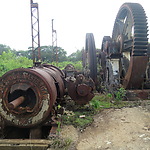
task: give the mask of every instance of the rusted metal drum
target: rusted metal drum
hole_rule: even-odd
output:
[[[77,78],[71,77],[67,77],[66,79],[66,83],[68,94],[75,102],[76,104],[83,105],[88,103],[94,96],[93,90],[95,87],[94,81],[89,77],[86,77],[81,74],[80,74],[75,77]]]
[[[52,110],[52,108],[57,99],[61,99],[64,93],[64,90],[63,73],[56,67],[48,65],[43,65],[39,67],[27,68],[28,69],[21,68],[12,70],[3,75],[0,79],[0,114],[8,124],[9,125],[13,125],[19,127],[26,127],[26,128],[35,126],[45,122],[50,115]]]

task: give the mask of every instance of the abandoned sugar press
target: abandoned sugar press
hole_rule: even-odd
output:
[[[67,65],[63,72],[58,68],[52,65],[42,64],[36,67],[28,68],[21,68],[12,70],[3,75],[0,79],[0,105],[1,125],[1,138],[45,138],[56,131],[53,130],[56,128],[56,122],[59,120],[55,120],[56,116],[58,112],[57,107],[59,103],[60,106],[63,102],[65,93],[69,94],[72,99],[74,99],[77,104],[84,104],[93,98],[94,94],[93,93],[94,83],[91,79],[87,78],[81,74],[75,75],[75,68],[71,65]],[[48,131],[46,134],[46,130]]]
[[[83,64],[84,68],[88,68],[90,73],[91,78],[95,81],[97,87],[102,83],[109,91],[114,90],[120,87],[122,87],[130,91],[134,91],[133,93],[137,96],[141,98],[148,99],[149,97],[150,79],[149,56],[150,46],[148,42],[148,27],[147,18],[145,12],[143,8],[140,4],[136,3],[124,3],[120,8],[116,17],[113,29],[112,36],[104,36],[102,42],[101,49],[96,51],[95,45],[94,36],[91,32],[86,34],[86,47],[83,53]]]
[[[52,65],[41,63],[40,52],[40,45],[39,22],[39,16],[38,3],[35,3],[31,0],[31,16],[32,38],[33,66],[29,68],[20,68],[12,70],[4,74],[0,79],[0,139],[45,139],[49,136],[56,134],[58,124],[57,123],[60,119],[58,114],[63,114],[62,106],[65,102],[65,95],[70,96],[72,100],[74,100],[76,104],[82,105],[87,103],[94,97],[93,90],[95,86],[94,82],[90,77],[76,71],[73,65],[68,64],[63,71],[57,67]],[[60,105],[61,109],[58,107]],[[54,29],[51,30],[54,31]]]

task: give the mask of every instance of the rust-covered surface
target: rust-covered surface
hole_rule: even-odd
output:
[[[149,100],[150,98],[150,89],[145,89],[141,90],[127,90],[126,93],[126,97],[127,97],[129,101],[136,100],[134,101],[141,100]]]
[[[140,88],[142,84],[144,81],[145,74],[148,61],[148,57],[146,56],[132,56],[130,60],[130,64],[128,70],[128,72],[127,72],[125,77],[123,83],[124,88],[129,89],[136,89]]]
[[[31,68],[27,69],[19,68],[21,69],[16,69],[8,72],[3,76],[2,77],[0,83],[0,112],[1,116],[11,124],[16,126],[23,127],[29,127],[37,125],[43,122],[49,115],[52,109],[52,107],[56,100],[57,96],[57,92],[54,79],[43,69],[45,68],[39,69],[41,68]],[[15,104],[16,108],[12,109],[10,109],[10,104],[16,103],[15,102],[19,104]],[[24,101],[20,102],[19,98],[24,96]],[[24,88],[24,87],[28,87],[29,88]],[[19,105],[18,107],[16,106]]]
[[[64,102],[64,94],[68,94],[76,103],[81,104],[85,104],[89,102],[93,98],[94,94],[93,95],[94,84],[93,80],[84,76],[83,74],[77,75],[75,73],[76,71],[73,65],[69,65],[65,68],[64,72],[55,66],[52,65],[36,63],[34,67],[30,68],[21,68],[12,70],[3,75],[0,79],[0,116],[1,128],[0,133],[2,138],[20,138],[23,134],[22,138],[40,139],[42,137],[44,138],[57,131],[57,123],[59,119],[57,116],[58,113],[61,113],[57,110],[57,106]],[[8,135],[3,132],[9,131]],[[41,132],[44,130],[44,133]]]
[[[66,78],[66,83],[68,94],[77,104],[87,104],[94,96],[93,90],[95,87],[95,85],[92,79],[91,78],[87,78],[81,74],[78,74],[76,78],[72,77],[70,77]]]
[[[148,49],[148,31],[147,18],[145,12],[143,8],[140,4],[136,3],[124,3],[120,8],[118,12],[116,17],[112,34],[112,37],[108,36],[104,36],[102,43],[101,56],[103,56],[101,59],[104,78],[105,85],[108,85],[109,87],[120,86],[120,83],[126,89],[139,89],[143,88],[144,82],[149,79],[146,76],[146,71],[147,67],[149,50]],[[107,63],[108,62],[112,62],[111,59],[118,59],[119,64],[118,71],[114,70],[115,66],[116,67],[114,63]],[[114,71],[116,71],[117,77],[112,75]],[[103,60],[103,58],[106,59],[106,63]],[[102,55],[104,52],[106,56]],[[113,80],[116,82],[109,82]]]
[[[97,83],[97,62],[96,49],[94,37],[93,33],[86,33],[86,37],[85,50],[85,54],[83,54],[87,56],[85,58],[83,57],[84,58],[83,61],[86,65],[85,68],[89,70],[89,74],[91,78],[92,78],[96,85]]]

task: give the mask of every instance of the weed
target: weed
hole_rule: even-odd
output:
[[[108,93],[110,94],[104,95],[96,95],[90,102],[90,106],[96,111],[101,110],[103,108],[110,108],[112,105],[111,101],[112,99],[112,94]]]
[[[61,109],[61,105],[58,105],[57,108],[60,109]]]
[[[127,104],[127,103],[122,101],[123,97],[125,96],[125,92],[127,92],[122,88],[121,88],[115,93],[115,97],[113,94],[109,93],[105,95],[104,94],[99,95],[95,95],[92,100],[88,104],[84,106],[80,106],[76,107],[77,108],[72,110],[74,111],[65,110],[63,117],[62,115],[62,120],[63,124],[70,125],[72,125],[80,129],[84,129],[85,128],[93,122],[93,115],[94,115],[103,109],[110,108],[121,108],[128,105]]]
[[[117,103],[123,100],[126,94],[126,90],[124,88],[120,88],[114,93],[115,95],[115,100]]]
[[[58,150],[59,149],[67,150],[71,144],[72,142],[72,140],[67,138],[68,139],[64,139],[58,138],[56,140],[55,138],[50,146],[50,148],[53,148]]]
[[[111,99],[113,98],[113,95],[110,93],[109,93],[105,96]]]
[[[78,128],[81,129],[83,129],[93,122],[93,118],[92,115],[93,117],[93,112],[91,111],[85,110],[79,111],[81,110],[77,110],[73,113],[71,113],[71,115],[67,113],[68,114],[65,114],[62,116],[63,124],[69,125],[73,125]]]
[[[59,121],[57,121],[57,133],[59,134],[61,130],[61,122]]]
[[[129,103],[128,102],[120,101],[118,102],[114,102],[113,106],[112,104],[113,108],[118,108],[116,109],[125,107],[129,106]]]
[[[76,127],[79,127],[83,129],[93,122],[93,118],[90,116],[84,116],[86,117],[81,117],[80,119],[80,117],[75,119],[74,123]]]
[[[100,109],[101,104],[99,100],[95,99],[93,99],[90,101],[90,105],[94,108],[92,109],[96,110]]]

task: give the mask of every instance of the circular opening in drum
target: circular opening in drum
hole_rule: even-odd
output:
[[[34,91],[32,90],[34,89],[28,88],[27,90],[23,90],[17,89],[12,92],[13,93],[9,92],[8,97],[8,105],[9,107],[7,108],[10,108],[16,111],[20,111],[21,113],[21,111],[26,112],[28,111],[29,112],[33,109],[36,103],[36,95]]]

